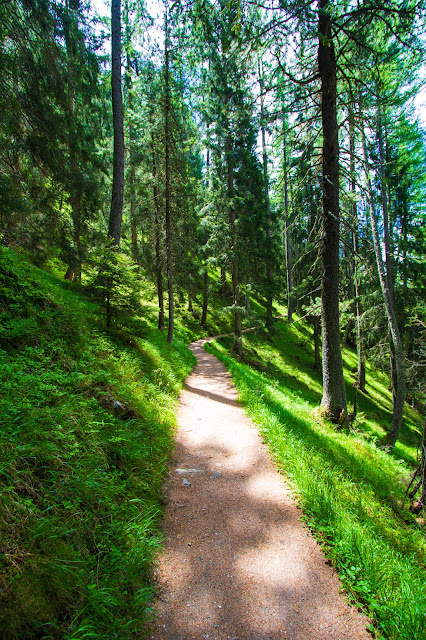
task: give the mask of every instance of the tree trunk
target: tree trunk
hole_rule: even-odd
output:
[[[219,294],[223,296],[227,296],[227,285],[226,270],[222,265],[220,272],[220,282],[221,282],[219,290]]]
[[[332,421],[341,424],[347,422],[347,407],[340,344],[339,309],[339,154],[336,100],[336,61],[331,29],[331,23],[328,0],[319,0],[319,32],[318,63],[321,80],[321,107],[323,142],[322,165],[322,222],[321,245],[322,271],[322,303],[321,307],[322,323],[323,389],[322,405]]]
[[[82,265],[83,257],[83,250],[81,240],[81,225],[82,221],[81,206],[81,194],[79,190],[77,190],[71,195],[70,200],[72,212],[73,228],[73,237],[77,253],[77,260],[73,267],[74,274],[73,279],[74,281],[81,282]]]
[[[139,260],[139,255],[137,233],[136,215],[135,194],[135,170],[134,147],[134,128],[132,118],[133,100],[132,70],[130,53],[131,47],[131,34],[129,18],[129,5],[128,0],[125,1],[125,22],[126,44],[126,84],[128,99],[128,107],[129,111],[128,126],[129,144],[128,149],[129,155],[128,160],[129,164],[128,185],[128,192],[130,203],[130,219],[132,260],[137,264]]]
[[[208,328],[207,327],[208,295],[208,276],[207,259],[208,233],[207,228],[205,228],[204,235],[204,242],[205,256],[203,276],[202,304],[202,313],[200,322],[200,326],[204,329]],[[210,150],[207,145],[206,166],[206,183],[207,193],[209,193],[210,183]]]
[[[234,341],[233,350],[239,357],[243,357],[242,338],[242,331],[240,305],[240,293],[239,266],[236,251],[235,225],[236,217],[233,200],[233,167],[232,156],[233,152],[230,134],[228,134],[226,141],[227,180],[228,215],[230,238],[231,262],[232,290],[233,313],[234,329]]]
[[[113,163],[113,180],[111,205],[109,222],[108,237],[112,239],[114,246],[120,245],[123,204],[124,190],[124,128],[121,75],[121,27],[120,0],[112,0],[111,5],[111,23],[112,35],[111,42],[112,62],[111,77],[113,120],[114,140]]]
[[[385,264],[383,260],[378,228],[374,207],[373,193],[368,165],[368,160],[364,128],[361,122],[361,135],[369,204],[370,221],[371,225],[378,272],[386,310],[387,317],[395,354],[395,366],[396,374],[394,382],[396,386],[393,399],[393,412],[391,428],[387,439],[387,443],[391,449],[394,447],[400,431],[402,423],[405,398],[405,367],[402,343],[396,318],[393,300],[389,287]]]
[[[165,211],[166,233],[166,264],[168,291],[168,330],[167,341],[172,344],[174,329],[174,309],[173,288],[172,269],[171,246],[171,216],[170,173],[170,82],[169,59],[169,51],[168,14],[166,8],[165,23]]]
[[[359,243],[358,230],[356,227],[354,234],[355,272],[354,270],[356,313],[356,334],[357,356],[357,381],[356,385],[359,390],[365,393],[366,373],[365,360],[364,345],[363,347],[361,318],[363,312],[361,300],[361,291],[359,269]]]
[[[205,329],[207,328],[207,322],[208,300],[208,275],[207,264],[205,264],[203,275],[203,286],[202,301],[203,299],[202,306],[202,313],[200,322],[200,326]],[[205,243],[206,248],[208,241],[208,233],[206,228],[204,237]]]
[[[318,315],[313,315],[313,324],[314,332],[313,336],[314,340],[314,365],[315,371],[320,372],[321,370],[321,365],[320,342],[320,319]]]
[[[363,312],[361,300],[360,266],[357,204],[355,200],[356,196],[355,156],[355,144],[354,115],[352,107],[349,112],[349,129],[350,161],[351,189],[353,200],[351,207],[351,218],[354,229],[353,236],[353,246],[354,260],[353,277],[355,293],[356,338],[357,356],[357,376],[356,385],[359,390],[365,392],[366,375],[365,360],[365,356],[362,335],[361,317]]]
[[[292,321],[293,307],[293,291],[292,274],[291,251],[291,243],[289,225],[289,214],[288,191],[287,155],[286,125],[285,120],[285,114],[283,110],[283,170],[284,192],[285,243],[286,262],[287,284],[287,320],[290,325]]]
[[[160,211],[159,204],[156,160],[153,133],[151,138],[152,158],[153,193],[154,201],[154,213],[155,235],[156,263],[157,290],[159,310],[158,323],[158,330],[163,331],[165,327],[164,298],[162,264],[161,237]]]
[[[71,214],[73,225],[73,238],[77,254],[76,260],[72,260],[67,273],[72,272],[72,279],[81,283],[81,277],[83,254],[81,239],[82,213],[81,207],[82,195],[78,182],[78,162],[77,158],[75,133],[73,125],[75,118],[75,99],[74,74],[76,54],[76,28],[75,19],[68,0],[67,0],[66,5],[68,16],[67,20],[64,26],[64,35],[67,53],[67,79],[68,103],[67,107],[68,127],[68,143],[72,176],[72,180],[70,186],[70,195],[69,200],[71,208]]]
[[[261,96],[261,107],[260,118],[262,146],[263,169],[264,185],[264,192],[266,212],[266,238],[267,236],[266,248],[266,326],[269,331],[273,331],[273,273],[271,264],[272,258],[271,223],[271,215],[269,191],[268,160],[266,144],[266,133],[264,108],[263,87],[264,89],[263,76],[260,60],[258,60],[258,71]]]

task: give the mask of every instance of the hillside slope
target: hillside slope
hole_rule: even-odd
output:
[[[1,398],[0,413],[0,539],[1,557],[0,580],[0,637],[4,640],[94,638],[129,638],[141,630],[149,612],[150,593],[149,566],[160,539],[157,526],[161,505],[161,487],[172,443],[171,434],[175,424],[174,412],[181,384],[192,367],[193,356],[179,340],[170,346],[149,322],[149,309],[138,325],[133,321],[131,342],[121,339],[125,332],[106,335],[101,310],[72,287],[29,265],[23,258],[2,247],[0,255],[0,371]],[[134,335],[135,325],[140,327],[139,335]]]

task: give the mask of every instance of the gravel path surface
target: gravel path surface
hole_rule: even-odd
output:
[[[167,488],[167,503],[164,527],[166,542],[156,569],[160,595],[156,603],[157,620],[150,635],[153,640],[226,640],[372,640],[365,628],[369,621],[346,603],[336,572],[328,565],[318,545],[301,523],[298,510],[283,479],[271,463],[267,448],[237,401],[237,393],[225,368],[217,359],[203,350],[204,340],[190,346],[199,361],[182,392],[178,417],[179,427]]]

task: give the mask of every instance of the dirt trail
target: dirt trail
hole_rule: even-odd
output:
[[[153,640],[187,640],[208,638],[212,640],[372,640],[365,628],[369,621],[346,603],[335,571],[329,566],[316,542],[301,524],[298,511],[282,478],[272,464],[266,447],[237,401],[237,393],[225,368],[217,359],[203,350],[204,340],[190,346],[199,361],[182,392],[178,417],[179,427],[168,483],[165,522],[166,543],[158,563],[156,575],[160,588],[160,596],[156,603],[157,621],[150,635]]]

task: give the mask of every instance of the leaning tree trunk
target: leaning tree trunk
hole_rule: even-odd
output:
[[[322,304],[321,308],[322,322],[323,388],[322,406],[332,421],[341,424],[347,422],[347,407],[340,344],[339,310],[339,155],[336,92],[337,81],[335,51],[333,44],[328,0],[319,0],[319,31],[318,62],[321,81],[321,107],[323,142],[322,165],[322,219],[321,242],[322,272]]]
[[[395,364],[396,374],[395,379],[396,387],[393,394],[393,412],[391,428],[387,439],[390,450],[394,447],[400,431],[402,423],[406,389],[405,380],[405,367],[402,343],[396,317],[393,299],[388,284],[388,280],[385,264],[383,260],[376,215],[375,215],[373,194],[370,176],[368,168],[368,160],[364,128],[361,122],[361,134],[366,177],[370,219],[372,229],[373,241],[379,277],[390,331],[395,355]]]

